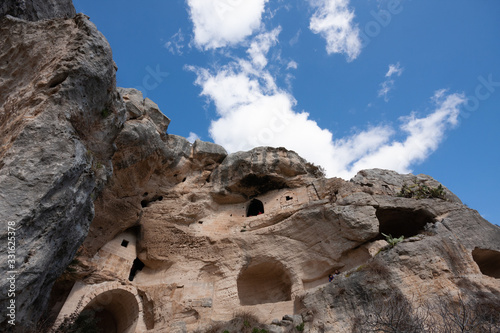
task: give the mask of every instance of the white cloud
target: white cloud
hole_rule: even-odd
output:
[[[164,46],[166,48],[173,54],[176,55],[181,55],[183,54],[184,42],[185,39],[181,29],[179,29],[178,32],[171,36],[170,41],[166,42]]]
[[[361,51],[361,41],[359,35],[359,29],[357,25],[353,23],[354,12],[348,9],[349,0],[309,0],[310,4],[316,9],[311,18],[309,27],[314,33],[319,34],[327,41],[326,49],[328,54],[337,53],[345,53],[349,62],[357,58]]]
[[[203,0],[188,0],[190,16],[194,26],[195,44],[199,47],[205,49],[213,49],[239,43],[252,34],[260,27],[261,20],[265,5],[268,0],[215,0],[211,1]]]
[[[276,39],[281,31],[281,27],[278,27],[269,32],[263,33],[255,37],[253,41],[251,42],[250,47],[247,51],[253,63],[257,68],[262,69],[267,66],[267,60],[266,56],[270,48],[276,44],[278,40]]]
[[[352,174],[358,170],[375,167],[392,169],[402,173],[407,173],[411,171],[410,165],[424,161],[430,154],[436,150],[443,139],[446,131],[456,125],[458,121],[459,108],[466,100],[462,94],[446,94],[446,91],[441,90],[436,92],[433,98],[435,110],[426,116],[418,119],[414,112],[406,117],[401,117],[402,124],[400,127],[401,133],[406,133],[406,138],[402,141],[394,141],[381,145],[371,153],[364,156],[353,163],[351,167],[345,169],[348,173]]]
[[[297,69],[298,67],[298,66],[297,62],[296,62],[292,60],[287,64],[286,70],[287,68],[287,70],[290,69]]]
[[[395,74],[399,77],[402,73],[404,69],[401,66],[399,62],[396,64],[391,64],[390,63],[389,68],[385,76],[386,77],[390,78],[391,76]]]
[[[398,77],[402,75],[404,68],[402,68],[399,62],[396,64],[390,64],[387,72],[384,77],[388,78],[383,82],[381,83],[381,87],[378,92],[378,97],[383,97],[386,102],[390,101],[389,100],[389,92],[394,88],[395,84],[395,80],[390,78],[394,75],[398,76]]]
[[[201,139],[200,138],[196,133],[192,132],[190,132],[188,138],[187,136],[187,140],[191,143],[194,143],[197,139]]]
[[[388,79],[381,83],[381,87],[378,92],[378,97],[383,97],[386,102],[390,101],[389,100],[388,94],[394,87],[394,80],[392,80]]]
[[[409,172],[412,165],[421,162],[437,149],[447,130],[456,125],[460,105],[465,102],[464,96],[457,94],[449,94],[444,90],[436,92],[433,98],[433,110],[426,116],[418,118],[415,112],[400,119],[401,123],[399,129],[388,125],[376,126],[336,139],[329,130],[323,129],[314,121],[309,118],[309,113],[296,111],[297,103],[294,97],[288,92],[278,87],[274,78],[262,65],[268,62],[261,59],[277,41],[277,35],[263,34],[255,38],[250,48],[258,51],[248,51],[249,59],[233,59],[230,63],[214,70],[196,67],[188,67],[198,76],[195,83],[202,88],[201,95],[206,97],[215,105],[218,118],[212,121],[209,130],[211,136],[215,143],[222,145],[230,152],[251,149],[258,146],[281,146],[295,151],[300,155],[310,161],[325,167],[328,176],[335,176],[347,179],[353,176],[361,169],[378,167],[391,169],[400,172]],[[395,136],[404,138],[396,141]]]

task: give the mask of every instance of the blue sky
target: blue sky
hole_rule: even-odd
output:
[[[283,146],[324,167],[329,175],[348,179],[361,169],[378,167],[392,169],[402,173],[427,174],[441,182],[492,223],[500,224],[499,178],[495,176],[500,169],[499,131],[500,119],[500,2],[495,0],[290,0],[163,0],[135,2],[127,0],[88,1],[74,0],[76,11],[86,13],[110,42],[118,68],[117,79],[119,86],[137,88],[158,104],[163,113],[172,119],[168,133],[215,142],[232,152],[263,145]]]

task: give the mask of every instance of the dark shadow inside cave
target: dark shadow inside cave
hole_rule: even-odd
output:
[[[397,238],[403,236],[406,238],[414,236],[423,232],[424,228],[427,223],[434,223],[434,216],[429,212],[425,210],[414,210],[398,208],[377,208],[376,215],[379,221],[379,232]],[[382,234],[378,238],[383,239]]]
[[[141,271],[144,268],[145,264],[138,258],[136,258],[133,262],[132,268],[131,268],[129,276],[129,281],[133,281],[134,278],[137,272],[137,271]]]
[[[247,217],[254,216],[256,216],[264,213],[264,207],[263,203],[259,200],[257,199],[253,199],[250,203],[247,210]]]

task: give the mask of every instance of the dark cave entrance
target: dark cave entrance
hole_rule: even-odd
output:
[[[422,209],[418,210],[414,210],[398,208],[377,208],[376,215],[379,221],[379,232],[397,238],[403,236],[407,238],[417,235],[423,232],[426,224],[430,223],[434,223],[434,216],[429,212]],[[379,235],[379,239],[383,239],[383,235]]]
[[[95,312],[95,320],[98,325],[99,329],[101,329],[101,332],[112,333],[117,333],[117,323],[113,313],[106,309],[100,309],[96,311]]]
[[[478,248],[476,247],[472,252],[473,259],[479,267],[482,274],[495,278],[500,279],[500,252],[492,250]]]
[[[139,258],[136,258],[133,262],[132,268],[131,268],[129,276],[129,281],[133,281],[134,278],[137,272],[138,271],[142,271],[145,265]]]
[[[247,217],[256,216],[264,213],[264,207],[263,203],[259,200],[257,199],[253,199],[250,203],[247,210]]]

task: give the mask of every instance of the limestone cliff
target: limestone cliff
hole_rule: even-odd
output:
[[[374,330],[373,315],[389,310],[376,306],[397,299],[396,309],[406,309],[404,322],[409,323],[420,306],[439,304],[440,299],[468,301],[494,310],[500,308],[500,230],[463,204],[453,193],[427,175],[401,175],[389,170],[364,170],[349,181],[323,177],[321,170],[286,148],[259,147],[247,152],[228,154],[221,146],[198,140],[191,145],[185,138],[165,133],[171,120],[162,114],[157,105],[136,90],[115,87],[116,69],[108,43],[86,16],[51,10],[50,14],[0,18],[0,83],[0,219],[16,226],[15,268],[2,267],[3,277],[10,270],[16,270],[16,330],[43,330],[34,327],[44,312],[58,315],[56,326],[73,313],[93,313],[107,332],[203,332],[212,327],[213,331],[252,331],[244,322],[229,321],[243,312],[252,314],[269,332],[345,332]],[[0,13],[17,13],[11,9],[22,2],[10,1],[2,5]],[[491,332],[498,332],[498,311],[489,317]],[[1,293],[0,306],[4,312],[11,297]],[[8,229],[0,231],[1,244],[7,244]],[[337,269],[341,272],[328,283],[328,276]],[[9,283],[2,279],[0,288],[7,291]],[[2,263],[8,255],[2,247]],[[2,326],[8,318],[2,311]]]
[[[30,22],[7,16],[0,19],[0,139],[0,219],[5,226],[0,233],[3,263],[7,262],[6,248],[8,232],[7,223],[15,228],[15,263],[8,271],[17,271],[16,294],[17,316],[27,325],[41,315],[40,309],[45,306],[51,286],[71,261],[77,249],[87,234],[89,225],[94,216],[93,200],[111,172],[110,159],[114,152],[113,141],[124,123],[125,107],[115,88],[115,68],[110,47],[103,36],[85,16],[78,15],[71,19],[58,19]],[[6,307],[8,282],[2,278],[0,302],[3,314]]]

